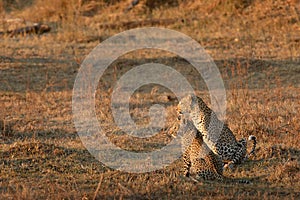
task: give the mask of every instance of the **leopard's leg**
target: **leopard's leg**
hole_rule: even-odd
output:
[[[224,164],[221,158],[217,155],[212,152],[209,153],[208,162],[206,162],[210,164],[209,165],[211,168],[216,170],[216,174],[217,173],[222,175],[223,174]]]
[[[249,154],[247,154],[245,158],[248,159],[250,155],[252,155],[256,156],[256,153],[255,153],[257,141],[255,136],[254,135],[250,135],[248,139],[249,141],[253,141],[253,145],[251,150]]]
[[[245,158],[246,146],[245,147],[242,143],[238,143],[238,147],[232,158],[232,160],[227,163],[224,167],[224,168],[229,167],[227,168],[233,169],[237,164],[241,163],[244,159]]]
[[[238,143],[239,144],[245,147],[247,146],[247,142],[246,138],[243,138],[239,140]]]
[[[196,173],[196,179],[208,180],[212,180],[223,181],[223,175],[218,173],[214,167],[204,159],[202,158],[198,158],[193,161],[193,167],[195,167]]]
[[[209,170],[204,170],[198,173],[197,174],[196,179],[198,180],[202,179],[201,180],[209,181],[210,180],[222,182],[224,181],[224,177],[223,176],[219,174],[214,171],[207,169]]]
[[[183,172],[184,176],[189,177],[190,175],[190,173],[191,163],[189,150],[187,150],[183,155],[183,159],[184,163],[183,168]]]

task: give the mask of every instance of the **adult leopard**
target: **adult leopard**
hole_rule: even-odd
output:
[[[186,97],[182,98],[177,107],[178,116],[179,118],[183,115],[187,115],[197,129],[203,136],[203,140],[207,145],[215,154],[219,155],[223,162],[227,163],[225,167],[229,166],[231,168],[240,163],[249,157],[250,155],[255,154],[256,142],[257,144],[256,137],[253,135],[249,136],[248,140],[253,141],[253,146],[251,152],[247,155],[247,142],[246,138],[242,138],[241,140],[237,141],[234,135],[227,125],[218,119],[216,114],[208,107],[200,97],[192,95],[187,95]]]
[[[183,153],[182,160],[183,158],[183,175],[192,179],[196,181],[207,180],[212,180],[225,183],[231,182],[244,183],[248,184],[251,181],[244,179],[234,179],[223,176],[223,169],[224,165],[220,156],[214,153],[206,144],[203,140],[202,134],[198,131],[191,120],[181,118],[178,122],[174,124],[172,128],[169,132],[173,137],[181,136],[181,141]]]

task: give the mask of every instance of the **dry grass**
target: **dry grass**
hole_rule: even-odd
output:
[[[300,77],[300,12],[299,1],[244,1],[236,0],[218,1],[187,1],[179,0],[174,4],[166,3],[162,4],[157,1],[143,0],[132,10],[124,12],[130,1],[60,1],[2,1],[1,12],[2,19],[17,18],[25,19],[24,23],[40,21],[51,24],[53,31],[46,35],[9,38],[1,38],[0,75],[0,199],[7,199],[184,199],[190,198],[221,199],[300,199],[300,149],[299,140],[300,124],[299,83]],[[100,41],[116,33],[129,29],[128,21],[154,20],[152,19],[177,19],[172,23],[161,23],[154,26],[166,27],[183,32],[200,42],[214,59],[219,68],[225,83],[227,94],[227,122],[238,138],[254,134],[258,137],[257,156],[240,166],[232,172],[226,171],[225,176],[251,178],[253,185],[222,184],[214,182],[206,183],[195,183],[182,177],[180,171],[180,159],[162,170],[141,174],[133,174],[116,171],[104,166],[88,153],[77,134],[72,121],[72,90],[75,78],[82,60]],[[111,94],[114,84],[125,72],[140,64],[151,62],[156,62],[172,66],[187,78],[192,85],[209,105],[208,91],[202,79],[187,62],[169,53],[154,50],[133,52],[123,56],[113,63],[105,73],[97,88],[97,116],[112,141],[122,148],[134,151],[148,151],[160,148],[171,140],[164,131],[149,139],[134,139],[123,133],[114,125],[109,107]],[[167,108],[167,126],[175,119],[174,108],[178,102],[170,91],[158,86],[149,85],[139,89],[131,98],[131,114],[138,124],[149,123],[148,110],[153,103],[159,103]],[[4,19],[0,29],[6,30],[14,26]]]

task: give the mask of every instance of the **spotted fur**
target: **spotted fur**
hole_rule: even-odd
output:
[[[190,120],[180,119],[178,124],[173,129],[172,134],[181,135],[182,143],[183,157],[182,155],[183,161],[183,172],[184,176],[189,177],[196,180],[213,180],[221,182],[230,182],[247,183],[251,183],[247,180],[243,179],[234,179],[228,178],[223,176],[223,169],[224,165],[220,157],[216,154],[207,146],[203,140],[202,134],[199,132]]]
[[[183,115],[187,115],[189,119],[193,122],[194,126],[202,133],[203,140],[207,145],[215,154],[219,155],[223,162],[227,163],[230,167],[240,163],[244,160],[248,158],[251,154],[255,154],[256,138],[255,136],[250,136],[249,139],[253,141],[253,147],[251,152],[247,156],[247,140],[244,138],[238,141],[236,139],[234,135],[227,125],[218,119],[216,114],[207,106],[201,98],[196,96],[188,95],[181,100],[177,106],[177,110],[179,117]]]

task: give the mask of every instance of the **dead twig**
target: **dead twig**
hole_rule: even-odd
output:
[[[101,174],[101,176],[96,190],[94,194],[93,200],[97,199],[96,198],[102,183],[103,178],[103,174]]]
[[[11,30],[4,32],[0,32],[0,36],[4,35],[8,35],[9,37],[13,37],[17,35],[22,35],[24,36],[30,34],[38,34],[38,35],[49,32],[51,29],[51,27],[45,24],[41,24],[37,23],[32,26],[27,26],[22,28],[18,28],[13,30]]]

